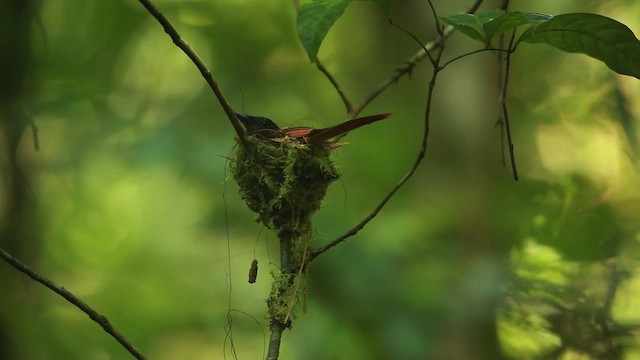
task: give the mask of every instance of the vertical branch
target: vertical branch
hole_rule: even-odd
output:
[[[501,162],[503,166],[506,166],[505,147],[505,128],[503,114],[502,110],[503,104],[503,98],[502,93],[499,97],[500,113],[496,125],[500,127],[500,143]],[[502,52],[497,52],[498,69],[497,88],[501,90],[503,84],[505,75],[504,62],[503,62],[505,57]],[[499,37],[498,48],[500,49],[504,49],[505,34],[501,34]],[[501,6],[501,10],[508,11],[509,0],[504,0]],[[507,50],[507,57],[509,50]]]
[[[279,357],[279,351],[281,343],[282,333],[286,327],[284,324],[275,322],[272,321],[270,325],[270,337],[269,346],[267,354],[267,360],[277,360]]]
[[[348,113],[351,118],[356,117],[353,114],[353,106],[351,102],[346,94],[340,85],[335,78],[321,62],[316,58],[315,62],[317,67],[319,71],[325,75],[325,76],[333,86],[337,92],[343,102]]]
[[[514,150],[514,146],[511,135],[510,124],[507,106],[506,101],[508,86],[510,70],[510,64],[511,56],[515,35],[515,31],[514,29],[509,43],[508,50],[506,57],[506,61],[504,79],[501,96],[500,97],[501,108],[504,121],[505,131],[506,131],[507,141],[509,152],[510,160],[513,176],[516,181],[519,179],[518,174],[516,163]]]
[[[505,145],[505,130],[503,114],[504,114],[502,110],[503,105],[502,88],[504,80],[505,73],[504,64],[504,59],[507,55],[503,55],[503,52],[498,52],[496,53],[498,65],[497,89],[499,89],[498,101],[500,109],[500,112],[498,116],[498,120],[496,121],[495,126],[500,128],[500,144],[501,162],[503,166],[506,166]],[[504,49],[504,39],[505,35],[501,34],[499,38],[498,47],[500,49]]]
[[[270,337],[269,346],[267,354],[267,360],[277,360],[279,357],[279,351],[283,332],[289,325],[288,315],[281,314],[286,305],[286,296],[289,292],[288,290],[292,285],[295,278],[295,265],[293,260],[294,254],[294,245],[300,234],[295,231],[287,231],[278,231],[278,236],[280,240],[280,261],[281,271],[279,281],[276,279],[268,301],[270,321]]]

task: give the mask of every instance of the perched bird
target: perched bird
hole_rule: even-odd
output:
[[[381,114],[363,117],[349,120],[331,127],[317,129],[310,127],[301,127],[281,128],[271,120],[265,117],[248,115],[244,115],[235,113],[244,126],[248,134],[257,136],[261,138],[278,142],[293,139],[299,142],[307,144],[323,144],[328,145],[332,148],[338,147],[342,144],[335,142],[334,139],[362,126],[381,120],[388,118],[392,114]]]

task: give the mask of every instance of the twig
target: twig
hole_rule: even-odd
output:
[[[222,196],[225,221],[225,228],[227,251],[227,285],[229,290],[228,294],[227,313],[226,317],[227,321],[227,325],[225,327],[225,337],[223,345],[223,356],[225,360],[227,352],[226,350],[227,340],[229,340],[232,358],[237,360],[238,358],[233,336],[233,318],[231,314],[231,304],[233,289],[231,279],[232,275],[231,258],[231,244],[229,232],[229,219],[226,199],[227,185],[227,174],[229,159],[227,158],[224,169],[224,182]]]
[[[425,54],[429,59],[432,64],[434,63],[434,59],[431,54],[430,49],[423,45],[421,40],[417,38],[414,34],[407,30],[405,28],[389,19],[389,24],[397,28],[403,32],[410,37],[420,45]],[[439,41],[437,40],[434,40],[431,42],[435,41]]]
[[[433,66],[433,72],[429,83],[426,104],[424,119],[424,130],[420,149],[412,167],[388,193],[374,209],[374,210],[355,226],[339,237],[330,242],[326,245],[311,252],[307,265],[318,256],[352,236],[357,234],[361,230],[375,217],[402,186],[414,175],[426,154],[430,125],[433,95],[437,78],[439,73],[443,68],[440,63],[444,48],[447,32],[451,33],[453,31],[450,27],[441,32],[440,40],[435,40],[423,46],[414,35],[412,37],[419,42],[422,48],[412,59],[416,59],[416,63],[424,58],[428,56]],[[477,10],[483,0],[478,0],[471,8],[469,12]],[[439,49],[435,59],[430,53],[435,49]],[[429,4],[435,16],[437,15],[430,0]],[[362,104],[360,110],[369,103],[366,99]],[[379,92],[382,92],[386,87],[379,87]],[[371,101],[376,96],[371,97]],[[414,63],[410,60],[410,64]]]
[[[152,4],[150,0],[138,0],[156,20],[161,24],[165,31],[171,38],[174,44],[184,52],[192,61],[196,66],[214,93],[229,119],[241,142],[248,149],[245,132],[233,110],[223,94],[208,68],[197,54],[189,45],[186,41],[183,40],[177,31],[160,11]]]
[[[344,91],[335,78],[321,62],[316,58],[315,62],[317,67],[320,72],[324,74],[327,79],[328,79],[335,89],[343,102],[346,108],[348,114],[352,115],[353,109],[353,105]]]
[[[504,121],[502,112],[501,111],[495,124],[495,126],[500,128],[500,146],[501,162],[502,166],[506,166],[505,145],[505,138]],[[503,84],[504,78],[504,70],[503,53],[497,53],[497,71],[498,75],[496,81],[497,79],[497,89],[501,89]],[[499,39],[498,48],[504,49],[505,34],[501,34]],[[507,1],[505,1],[502,6],[506,12]],[[500,96],[499,101],[498,102],[501,109],[502,107],[502,101]]]
[[[39,274],[1,248],[0,249],[0,257],[21,272],[55,292],[74,305],[90,317],[93,321],[97,323],[118,342],[132,355],[137,359],[145,359],[144,355],[139,352],[130,342],[113,327],[105,316],[101,315],[88,305],[70,292],[47,278]]]
[[[367,223],[377,216],[377,215],[387,203],[395,194],[415,173],[425,156],[428,143],[428,137],[430,129],[430,123],[433,95],[438,74],[443,69],[438,65],[445,45],[441,44],[436,47],[440,50],[437,55],[433,60],[434,68],[430,82],[429,82],[424,119],[424,130],[420,149],[414,163],[410,169],[401,179],[387,194],[371,213],[364,218],[361,222],[341,236],[322,247],[311,252],[307,265],[318,256],[352,236],[356,234],[365,227]]]
[[[314,61],[319,71],[328,79],[331,84],[335,89],[343,102],[346,108],[348,114],[352,113],[353,106],[351,102],[346,94],[340,85],[335,78],[316,56]],[[299,0],[293,0],[294,6],[297,12],[299,11],[300,5]]]
[[[448,38],[456,29],[452,26],[448,26],[442,33],[440,39],[433,40],[426,44],[405,63],[394,70],[393,74],[379,84],[378,87],[368,94],[362,102],[354,106],[350,114],[350,117],[355,117],[387,88],[394,84],[402,77],[411,73],[414,67],[427,56],[432,51],[438,48],[442,42]],[[475,13],[484,0],[476,0],[474,4],[467,9],[466,13]]]
[[[232,312],[236,312],[246,316],[247,317],[253,320],[257,324],[261,331],[263,336],[263,345],[262,358],[265,358],[266,352],[266,334],[262,322],[259,320],[254,316],[244,311],[237,309],[231,309],[228,311]]]
[[[504,80],[500,100],[503,115],[508,147],[509,151],[510,159],[514,180],[518,181],[518,173],[516,163],[514,150],[514,146],[511,135],[509,118],[507,109],[506,100],[508,85],[510,70],[510,65],[511,53],[515,36],[515,30],[514,30],[511,37],[508,47],[509,53],[507,53],[506,60]]]
[[[441,25],[440,20],[437,14],[437,12],[431,0],[429,0],[428,3],[430,9],[434,19],[434,25],[436,28],[436,30],[441,37],[442,37],[444,33],[444,29]],[[433,58],[432,61],[433,63]]]
[[[34,147],[35,150],[38,151],[40,150],[40,145],[39,138],[38,133],[39,135],[39,130],[33,119],[30,119],[29,121],[32,132],[32,135]]]
[[[447,61],[440,66],[444,68],[456,61],[460,60],[468,56],[487,51],[491,51],[502,52],[510,53],[510,51],[508,50],[497,48],[493,48],[487,47],[489,48],[484,48],[472,51],[455,57]]]

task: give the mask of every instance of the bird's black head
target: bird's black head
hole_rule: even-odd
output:
[[[236,113],[236,115],[243,124],[248,134],[258,134],[262,133],[265,135],[276,132],[281,129],[273,122],[269,119],[265,117],[258,116],[244,115]]]

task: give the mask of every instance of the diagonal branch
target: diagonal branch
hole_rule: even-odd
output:
[[[438,64],[442,56],[443,45],[438,45],[439,51],[437,55],[433,60],[434,68],[430,82],[429,82],[424,119],[424,130],[420,149],[416,158],[411,168],[387,194],[369,215],[368,215],[358,224],[344,234],[322,247],[311,252],[307,265],[318,256],[352,236],[357,234],[361,230],[374,218],[375,218],[382,209],[395,194],[415,173],[425,157],[428,143],[428,139],[430,128],[430,123],[433,97],[436,81],[439,73],[442,69]]]
[[[328,79],[331,84],[335,89],[343,102],[346,108],[348,114],[352,113],[353,106],[351,102],[346,94],[336,79],[322,63],[316,56],[314,61],[319,71]],[[293,0],[294,6],[298,13],[300,6],[299,0]]]
[[[351,115],[353,112],[353,105],[344,91],[335,78],[321,62],[316,58],[315,62],[317,67],[319,71],[325,75],[325,76],[333,86],[337,92],[346,107],[347,113]],[[354,116],[350,116],[353,118]]]
[[[402,66],[396,69],[395,73],[389,78],[379,85],[377,89],[367,96],[363,102],[355,106],[350,116],[354,117],[387,88],[394,83],[404,75],[410,73],[413,68],[418,63],[426,57],[429,57],[434,69],[429,83],[424,120],[424,130],[420,149],[416,158],[411,168],[368,215],[355,226],[342,235],[322,247],[315,250],[310,253],[307,265],[317,257],[350,237],[355,235],[367,225],[384,207],[396,193],[415,173],[425,157],[428,143],[433,95],[437,78],[439,73],[443,68],[440,64],[441,57],[444,49],[445,41],[455,29],[451,26],[440,32],[440,38],[432,41],[424,45],[421,44],[422,49],[415,54],[409,61]],[[476,0],[474,4],[466,11],[471,14],[476,11],[484,0]],[[431,55],[434,49],[440,50],[435,58]],[[430,6],[435,14],[431,1],[429,1]]]
[[[145,359],[144,355],[137,350],[130,342],[113,327],[105,316],[101,315],[88,305],[70,292],[47,278],[39,274],[1,248],[0,249],[0,257],[21,272],[55,292],[74,305],[90,317],[93,321],[97,323],[108,333],[115,339],[132,355],[137,359]]]
[[[138,0],[156,20],[161,24],[165,31],[171,38],[174,44],[184,52],[192,61],[196,66],[214,93],[225,112],[238,136],[243,145],[247,145],[244,130],[229,103],[211,74],[211,72],[194,50],[190,46],[187,42],[183,40],[177,31],[163,14],[152,4],[150,0]]]
[[[353,118],[358,116],[364,109],[367,106],[383,92],[389,87],[397,82],[401,78],[406,75],[410,75],[414,67],[424,59],[431,52],[437,49],[442,43],[442,41],[447,39],[456,29],[452,26],[448,26],[444,30],[440,39],[433,40],[426,44],[406,62],[394,70],[391,76],[390,76],[379,84],[376,89],[369,93],[361,103],[354,105],[349,115]],[[467,9],[466,13],[475,13],[483,2],[485,0],[477,0]]]

